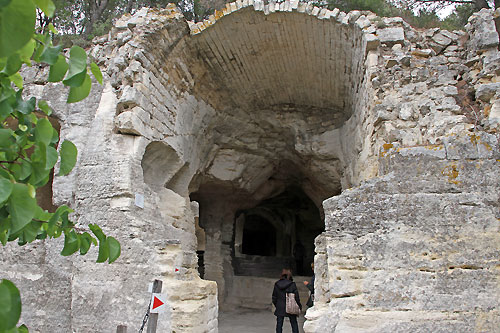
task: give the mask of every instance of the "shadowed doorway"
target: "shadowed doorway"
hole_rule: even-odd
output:
[[[313,275],[310,266],[314,259],[314,238],[324,230],[324,224],[319,209],[314,203],[302,190],[299,186],[290,185],[280,194],[262,201],[251,208],[236,212],[234,232],[233,255],[232,261],[235,275],[245,276],[276,277],[282,267],[292,268],[295,275]],[[297,244],[301,244],[299,252]]]

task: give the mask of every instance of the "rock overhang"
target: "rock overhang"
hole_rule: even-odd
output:
[[[258,3],[243,2],[229,5],[223,12],[217,12],[206,22],[191,25],[191,43],[219,83],[228,90],[228,94],[235,105],[251,111],[262,110],[269,112],[312,112],[332,122],[332,127],[340,127],[353,114],[354,100],[363,80],[366,47],[360,27],[330,18],[336,12],[323,10],[315,15],[299,2],[295,5],[283,2],[281,12],[278,6],[265,12]],[[276,4],[265,5],[270,8]],[[232,13],[228,9],[236,8]]]
[[[230,173],[237,178],[236,185],[253,193],[275,173],[285,161],[291,161],[290,167],[296,168],[304,181],[304,190],[309,193],[322,193],[314,199],[319,206],[322,199],[341,192],[342,163],[340,135],[336,130],[342,127],[361,106],[363,86],[366,82],[366,54],[378,44],[373,21],[375,14],[356,12],[346,14],[337,10],[331,11],[296,1],[264,4],[260,2],[240,1],[227,5],[223,11],[217,12],[207,20],[196,24],[190,23],[191,36],[187,43],[203,64],[206,75],[195,81],[195,86],[210,86],[224,101],[217,100],[219,113],[224,121],[214,128],[219,136],[218,144],[224,151],[216,154],[208,172],[208,178],[213,178],[215,165],[231,150],[235,155],[228,158],[234,161],[257,160],[259,165],[244,167],[232,167]],[[326,135],[329,143],[324,142],[311,146],[310,140]],[[328,151],[328,156],[317,156],[317,149]],[[225,174],[219,179],[231,177]],[[331,147],[320,147],[325,144]]]

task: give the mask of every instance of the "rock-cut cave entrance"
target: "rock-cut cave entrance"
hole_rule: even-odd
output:
[[[222,17],[201,32],[193,30],[172,49],[163,49],[161,56],[173,60],[165,64],[165,76],[172,85],[167,95],[158,97],[160,101],[177,92],[178,104],[168,102],[161,110],[168,114],[174,107],[177,117],[174,125],[162,117],[153,120],[165,125],[167,132],[161,140],[166,147],[153,143],[143,161],[145,183],[154,185],[164,197],[189,196],[191,207],[198,201],[199,215],[196,225],[185,229],[173,224],[186,240],[186,252],[197,252],[200,277],[217,282],[219,308],[241,306],[268,309],[273,285],[283,267],[288,267],[304,279],[311,275],[310,265],[314,258],[314,238],[324,230],[322,200],[340,194],[342,188],[348,188],[358,180],[358,157],[367,155],[362,128],[365,106],[370,97],[365,94],[365,76],[366,40],[361,28],[348,20],[321,19],[302,11],[265,13],[245,7]],[[167,37],[174,38],[170,30],[153,41],[152,52]],[[305,288],[297,277],[297,285]],[[171,212],[165,208],[164,216]]]
[[[297,281],[309,279],[312,275],[311,264],[314,260],[314,240],[324,229],[324,220],[321,206],[311,199],[303,188],[310,186],[310,181],[298,172],[287,171],[285,176],[283,172],[277,172],[266,181],[270,189],[267,196],[257,199],[254,194],[236,188],[230,184],[218,182],[202,182],[197,191],[190,194],[190,200],[199,202],[199,227],[204,231],[204,238],[197,240],[203,242],[204,251],[199,251],[199,273],[205,279],[216,281],[219,289],[219,306],[222,308],[242,305],[264,309],[268,307],[273,283],[278,278],[282,268],[291,268]],[[307,289],[299,282],[299,289],[303,299],[307,298]],[[240,294],[245,290],[252,290],[252,297]]]
[[[191,200],[199,202],[199,225],[205,232],[204,252],[200,251],[203,277],[217,282],[219,306],[223,308],[225,304],[267,308],[274,281],[283,267],[291,267],[297,275],[311,275],[310,265],[314,257],[314,238],[324,230],[322,200],[336,195],[356,181],[357,158],[363,154],[364,139],[358,127],[368,99],[364,94],[365,74],[366,40],[360,26],[345,20],[322,19],[303,10],[259,12],[245,6],[217,19],[215,24],[191,26],[192,35],[189,44],[200,63],[194,62],[188,66],[196,75],[193,94],[209,104],[214,110],[196,107],[192,119],[200,119],[207,127],[192,127],[196,132],[208,136],[201,142],[210,143],[201,149],[197,146],[193,151],[203,151],[189,186]],[[242,290],[252,290],[252,300],[247,299]]]

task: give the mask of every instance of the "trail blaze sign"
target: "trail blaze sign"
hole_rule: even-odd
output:
[[[165,312],[166,308],[165,299],[165,295],[158,293],[153,293],[152,296],[151,302],[150,313],[161,313]]]

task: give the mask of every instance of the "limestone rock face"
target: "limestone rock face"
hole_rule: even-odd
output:
[[[305,330],[312,332],[328,323],[335,332],[369,332],[428,330],[438,324],[442,332],[489,330],[495,331],[498,323],[499,291],[495,285],[498,280],[497,261],[498,245],[498,178],[500,170],[498,163],[498,149],[493,155],[469,157],[467,151],[476,151],[481,146],[490,147],[499,145],[495,136],[490,142],[466,136],[462,139],[453,136],[445,146],[410,148],[392,148],[383,159],[381,166],[382,177],[324,202],[326,218],[326,231],[317,242],[318,260],[329,268],[321,274],[321,284],[328,289],[316,289],[321,294]],[[458,160],[448,153],[448,147],[456,147],[456,141],[461,142]]]
[[[473,46],[473,47],[479,51],[487,50],[498,46],[499,41],[492,15],[489,10],[484,9],[474,14],[474,15],[469,22],[470,27],[474,33],[471,38],[470,42]]]
[[[331,11],[293,0],[279,3],[246,0],[234,2],[201,23],[186,22],[175,6],[160,10],[144,8],[117,21],[110,34],[96,39],[90,52],[103,71],[106,84],[93,87],[90,99],[67,106],[62,88],[46,82],[32,69],[27,69],[26,92],[49,100],[61,124],[60,138],[73,140],[79,151],[78,163],[71,175],[53,179],[54,203],[71,205],[80,226],[96,223],[122,243],[122,256],[112,265],[97,265],[91,260],[96,251],[83,258],[59,258],[60,242],[38,242],[20,249],[10,245],[1,255],[2,262],[14,263],[1,274],[15,281],[26,292],[23,319],[35,331],[108,332],[125,323],[131,330],[141,321],[149,302],[148,283],[161,278],[169,310],[158,319],[161,332],[216,332],[218,308],[249,304],[240,290],[245,283],[269,285],[268,281],[234,275],[241,244],[241,212],[259,208],[259,204],[278,197],[290,187],[299,188],[314,203],[317,215],[324,217],[324,231],[315,241],[316,304],[307,313],[306,332],[382,332],[393,331],[494,332],[499,326],[499,281],[498,260],[499,127],[498,59],[491,10],[473,14],[466,32],[435,29],[418,32],[400,18],[380,18],[371,13]],[[290,240],[296,231],[275,218],[276,224]],[[252,307],[266,307],[265,292],[258,292]],[[271,219],[278,214],[265,207],[259,213]],[[26,255],[26,248],[36,255],[37,261]],[[40,290],[51,291],[48,301]]]

